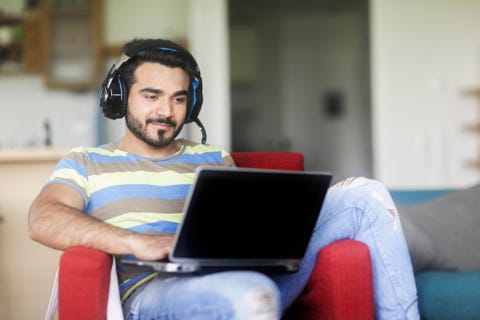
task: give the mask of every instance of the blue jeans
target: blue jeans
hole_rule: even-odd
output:
[[[368,245],[372,259],[375,309],[377,319],[419,319],[416,289],[411,262],[398,214],[389,194],[383,185],[376,181],[363,178],[356,178],[343,181],[331,187],[326,198],[317,224],[299,271],[292,274],[268,276],[260,273],[248,271],[228,271],[199,276],[161,276],[140,288],[124,303],[125,318],[129,320],[140,319],[172,320],[183,319],[207,319],[211,320],[236,319],[242,320],[255,319],[280,319],[281,315],[301,293],[315,265],[317,253],[327,245],[341,239],[353,239],[361,241]]]

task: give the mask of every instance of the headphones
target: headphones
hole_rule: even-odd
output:
[[[132,59],[136,57],[144,54],[145,50],[160,50],[174,54],[178,54],[188,61],[194,68],[193,74],[188,74],[191,78],[187,102],[187,114],[185,123],[196,122],[200,127],[204,136],[202,143],[206,139],[203,126],[198,119],[198,115],[200,111],[203,102],[202,81],[198,66],[192,55],[183,47],[169,40],[155,39],[140,40],[136,45],[129,48],[124,48],[124,52],[119,59],[111,68],[102,84],[101,89],[100,106],[104,115],[110,119],[117,119],[125,116],[128,102],[128,89],[120,74],[119,70]]]

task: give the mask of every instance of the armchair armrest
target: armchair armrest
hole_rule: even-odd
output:
[[[353,240],[340,240],[325,247],[319,252],[316,265],[304,291],[293,307],[295,314],[294,319],[336,319],[369,320],[374,319],[373,283],[370,253],[368,247],[364,243]]]
[[[80,247],[76,247],[67,250],[61,255],[58,276],[58,311],[59,319],[66,320],[80,319],[101,320],[105,320],[106,316],[112,261],[112,257],[104,252],[98,250]]]

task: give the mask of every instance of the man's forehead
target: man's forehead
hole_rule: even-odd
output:
[[[135,70],[135,79],[134,83],[143,88],[149,88],[150,90],[181,90],[179,88],[188,89],[190,79],[187,73],[182,69],[178,67],[173,68],[156,63],[144,63]]]

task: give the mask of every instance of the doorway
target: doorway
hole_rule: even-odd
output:
[[[306,170],[332,171],[336,180],[353,175],[372,176],[372,166],[370,91],[368,22],[368,1],[318,1],[298,0],[294,3],[290,1],[270,1],[230,0],[229,12],[231,61],[232,131],[232,149],[236,151],[298,151],[304,153]]]

